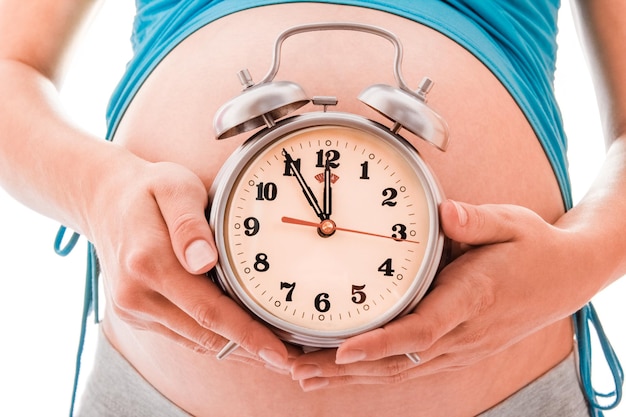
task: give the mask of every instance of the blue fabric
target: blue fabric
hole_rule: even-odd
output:
[[[557,15],[560,0],[539,1],[535,0],[399,0],[393,1],[367,0],[323,0],[315,2],[360,6],[379,10],[405,17],[429,26],[456,41],[483,62],[505,86],[521,108],[539,139],[551,163],[560,186],[565,206],[570,209],[572,203],[566,153],[567,144],[560,113],[553,93],[553,80],[556,53]],[[167,53],[189,35],[204,25],[234,12],[259,6],[280,3],[311,2],[291,0],[137,0],[137,12],[132,39],[134,55],[118,87],[113,94],[107,114],[108,128],[107,138],[111,139],[126,108],[144,81]]]

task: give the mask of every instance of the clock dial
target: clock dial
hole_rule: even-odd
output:
[[[342,125],[331,125],[300,128],[279,136],[249,157],[238,169],[227,191],[223,211],[221,262],[227,264],[221,280],[232,280],[226,286],[251,310],[278,329],[289,334],[303,334],[321,348],[329,339],[332,344],[341,339],[381,325],[413,305],[424,294],[434,273],[432,254],[440,249],[437,203],[432,196],[432,185],[424,175],[423,168],[394,135],[384,140],[370,131]]]

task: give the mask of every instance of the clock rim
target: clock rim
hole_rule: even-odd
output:
[[[210,273],[212,279],[233,299],[242,307],[267,324],[282,340],[302,346],[321,348],[337,347],[348,338],[377,328],[412,311],[427,292],[441,264],[445,238],[441,228],[438,213],[438,206],[444,199],[443,191],[431,169],[418,152],[406,139],[379,123],[355,114],[340,112],[309,112],[280,120],[270,128],[264,128],[255,133],[231,154],[218,173],[209,191],[210,207],[208,214],[209,224],[213,231],[218,252],[218,263]],[[303,327],[281,319],[257,304],[237,282],[236,274],[228,261],[229,257],[224,238],[225,233],[224,218],[230,194],[242,171],[256,156],[277,140],[296,131],[316,127],[332,127],[332,125],[360,130],[381,138],[397,148],[406,158],[419,176],[424,189],[430,213],[429,244],[425,251],[424,260],[416,276],[422,276],[413,282],[405,294],[386,312],[370,323],[351,329],[335,331],[322,331]]]

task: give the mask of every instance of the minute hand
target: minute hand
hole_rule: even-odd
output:
[[[332,213],[332,191],[331,178],[330,159],[327,157],[325,165],[324,176],[324,195],[323,197],[325,218],[329,220]]]
[[[327,218],[320,206],[315,196],[310,188],[307,184],[305,180],[297,166],[294,162],[290,154],[284,149],[282,151],[283,156],[286,158],[286,162],[289,166],[292,173],[293,173],[301,187],[304,194],[309,204],[313,209],[318,217],[323,221]]]

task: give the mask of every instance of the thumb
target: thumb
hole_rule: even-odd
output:
[[[448,200],[440,204],[440,216],[443,230],[448,237],[457,242],[472,245],[483,245],[506,242],[513,240],[517,237],[520,226],[517,222],[521,215],[518,211],[522,208],[517,206],[498,204],[474,205]]]
[[[205,216],[205,210],[208,200],[207,192],[200,179],[194,175],[189,177],[183,182],[179,182],[174,186],[168,187],[164,185],[165,190],[161,188],[162,193],[155,191],[155,196],[163,217],[168,229],[173,250],[181,265],[189,272],[193,274],[201,274],[210,270],[217,263],[217,254],[211,229]]]

